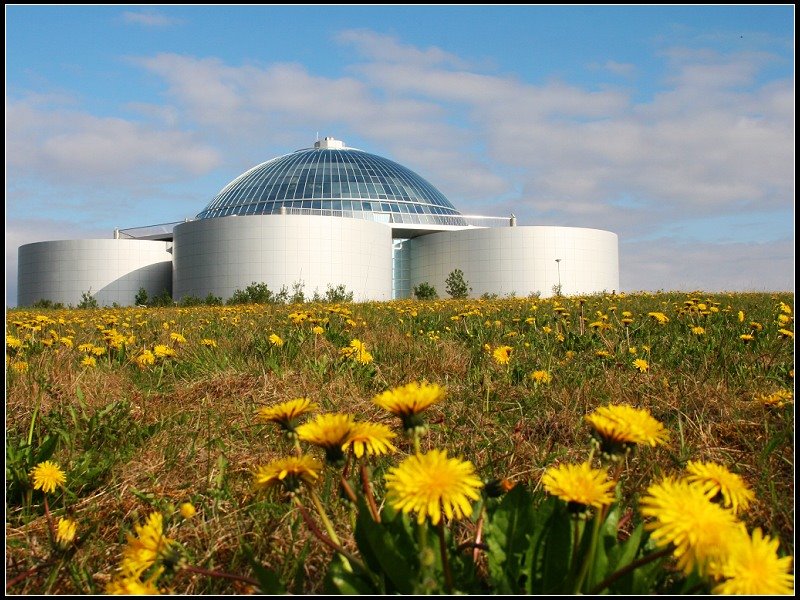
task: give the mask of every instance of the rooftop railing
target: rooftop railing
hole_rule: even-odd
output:
[[[454,227],[478,227],[482,228],[493,227],[507,227],[516,225],[516,217],[502,217],[471,215],[441,215],[427,214],[366,211],[300,208],[289,208],[283,207],[273,214],[328,216],[361,219],[384,223],[394,226],[413,226],[418,225]],[[193,220],[187,219],[182,221],[114,230],[114,239],[139,239],[162,240],[172,239],[174,226]],[[229,217],[239,216],[244,217],[249,215],[229,215]]]

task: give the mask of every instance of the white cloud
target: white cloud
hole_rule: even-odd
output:
[[[620,289],[630,292],[647,290],[684,291],[702,290],[711,292],[732,291],[743,292],[794,291],[794,240],[785,239],[766,243],[740,243],[722,244],[682,243],[673,239],[665,238],[646,242],[620,244]]]
[[[180,24],[181,20],[153,11],[145,11],[139,12],[125,11],[122,15],[124,22],[147,27],[165,27],[173,25]]]
[[[636,73],[636,65],[629,63],[620,63],[609,59],[602,67],[604,69],[617,76],[630,77]]]
[[[80,111],[41,107],[23,100],[6,103],[6,132],[7,168],[13,169],[16,175],[33,177],[46,181],[95,183],[114,181],[119,183],[139,180],[143,175],[159,181],[174,179],[177,174],[202,174],[217,166],[220,161],[218,152],[193,134],[174,130],[162,130],[119,118],[97,117]]]
[[[410,45],[401,43],[395,37],[384,35],[367,29],[354,29],[340,32],[334,36],[335,41],[356,47],[360,54],[371,60],[429,65],[448,65],[456,67],[463,67],[468,64],[460,58],[437,47],[432,47],[422,50]]]

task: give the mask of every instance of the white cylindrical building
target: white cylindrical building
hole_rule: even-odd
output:
[[[340,285],[353,294],[356,301],[392,299],[392,246],[391,229],[384,224],[366,220],[314,215],[289,215],[275,214],[203,219],[178,225],[174,230],[174,277],[173,281],[174,299],[179,302],[184,296],[206,297],[210,293],[227,301],[237,290],[242,290],[254,283],[266,283],[270,290],[277,293],[284,287],[290,292],[299,284],[307,298],[317,294],[324,297],[328,287],[336,288]]]
[[[171,243],[163,241],[108,239],[85,239],[37,242],[20,246],[18,253],[18,306],[29,306],[43,299],[76,307],[87,293],[94,297],[100,306],[109,306],[115,303],[123,306],[132,305],[140,288],[144,288],[150,298],[165,292],[170,293],[172,284],[172,266]]]
[[[477,228],[428,234],[409,240],[410,285],[412,289],[424,281],[435,287],[441,296],[445,296],[445,281],[453,270],[460,269],[471,288],[471,297],[487,294],[527,296],[533,294],[551,296],[558,285],[562,295],[590,294],[619,289],[618,244],[617,234],[603,230],[549,226],[516,226],[500,228]]]

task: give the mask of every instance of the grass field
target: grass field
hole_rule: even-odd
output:
[[[495,551],[508,531],[488,517],[524,511],[561,511],[542,486],[543,474],[558,465],[602,460],[586,417],[604,406],[630,405],[664,426],[665,441],[639,444],[612,464],[617,494],[614,505],[594,512],[615,518],[609,544],[622,544],[641,529],[639,502],[653,483],[682,473],[690,463],[716,463],[739,477],[754,498],[736,517],[749,531],[758,528],[776,541],[777,556],[794,556],[794,296],[790,293],[712,294],[699,292],[587,296],[337,304],[325,303],[74,310],[8,309],[6,316],[6,566],[7,594],[101,594],[118,588],[123,559],[151,550],[162,570],[139,573],[143,584],[167,593],[189,594],[459,591],[497,593],[548,589],[547,577],[581,579],[575,591],[589,592],[610,574],[580,558],[592,544],[590,519],[566,521],[565,572],[514,574],[510,558],[498,559]],[[408,457],[440,449],[470,465],[484,486],[466,514],[442,520],[428,531],[392,513],[385,476]],[[345,477],[356,504],[342,491],[342,466],[317,444],[289,436],[269,414],[270,407],[307,397],[317,409],[296,416],[300,423],[331,412],[390,427],[397,437],[384,437],[396,451],[346,457]],[[416,435],[405,435],[399,418],[374,401],[378,395],[416,381],[439,385],[444,395],[418,413]],[[712,590],[713,582],[685,572],[663,551],[656,574],[626,583],[663,594]],[[265,479],[260,491],[253,473],[298,451],[324,465]],[[50,492],[36,489],[32,470],[48,460],[66,475]],[[658,551],[646,532],[625,565]],[[161,514],[165,546],[147,547],[146,536],[162,530],[148,517]],[[289,498],[281,490],[294,473],[305,491]],[[384,529],[375,529],[375,511],[384,515]],[[605,591],[624,592],[619,579]],[[383,565],[382,551],[398,560]],[[440,544],[454,555],[432,553]],[[357,577],[361,564],[373,574]],[[391,571],[407,561],[410,571]]]

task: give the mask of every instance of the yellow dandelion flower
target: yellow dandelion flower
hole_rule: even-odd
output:
[[[165,536],[163,530],[163,515],[159,512],[153,512],[147,518],[144,524],[135,526],[136,536],[128,534],[127,539],[127,544],[123,551],[123,557],[121,563],[121,571],[126,574],[134,575],[138,577],[158,561],[164,558],[171,550],[172,540]]]
[[[589,506],[598,508],[611,504],[614,500],[614,494],[615,482],[608,480],[608,474],[606,469],[594,469],[588,461],[577,465],[573,464],[561,464],[547,469],[541,480],[543,486],[546,491],[573,505],[578,505],[582,509]]]
[[[642,359],[635,359],[632,364],[639,372],[643,373],[647,372],[649,368],[649,364],[646,360]]]
[[[43,492],[48,493],[55,491],[56,487],[65,485],[66,480],[66,476],[64,472],[56,463],[49,461],[45,461],[36,465],[30,472],[30,476],[33,481],[33,488],[42,490]]]
[[[794,579],[792,573],[792,556],[778,557],[779,540],[764,536],[760,528],[755,528],[750,536],[744,531],[738,536],[728,552],[713,569],[715,577],[724,580],[712,589],[713,594],[739,595],[790,595],[794,593]]]
[[[317,415],[315,419],[298,426],[295,430],[299,439],[325,449],[326,459],[329,463],[336,464],[340,463],[344,458],[343,446],[349,437],[354,425],[353,417],[349,414],[330,413]]]
[[[19,373],[23,373],[27,372],[29,368],[29,364],[24,361],[16,361],[11,364],[11,368],[14,372]]]
[[[499,346],[494,350],[492,354],[494,359],[498,364],[505,365],[509,364],[511,355],[513,350],[511,346]]]
[[[345,451],[351,447],[357,459],[364,455],[379,455],[386,454],[397,451],[390,440],[397,435],[390,428],[383,424],[368,422],[362,422],[354,424],[346,442],[343,445],[342,449]]]
[[[599,357],[600,358],[608,358],[612,356],[611,353],[605,350],[599,350],[595,352],[595,356]]]
[[[160,595],[161,592],[156,585],[155,581],[160,572],[146,581],[141,581],[138,575],[124,574],[120,574],[107,583],[105,590],[106,594],[111,595],[140,595],[144,596],[153,595]]]
[[[317,409],[319,406],[308,398],[296,398],[272,406],[259,408],[258,416],[261,421],[274,422],[280,425],[282,429],[290,432],[294,432],[298,424],[298,419],[303,415]]]
[[[268,338],[271,345],[272,345],[279,348],[283,346],[284,342],[282,338],[280,338],[277,334],[273,333]]]
[[[86,356],[81,360],[81,364],[82,366],[91,367],[95,367],[97,363],[96,358],[92,356]]]
[[[396,509],[406,513],[417,513],[417,521],[420,525],[429,517],[433,525],[437,525],[442,518],[442,513],[448,519],[460,519],[469,517],[472,511],[472,502],[480,497],[479,491],[483,484],[476,475],[472,463],[455,458],[448,458],[447,451],[434,449],[426,454],[418,454],[407,458],[396,467],[392,467],[385,476],[387,492],[386,501]]]
[[[291,494],[297,492],[301,485],[312,486],[316,482],[323,467],[320,461],[310,456],[303,455],[283,458],[271,461],[269,464],[257,467],[253,472],[254,485],[257,490],[268,491],[283,490]]]
[[[705,329],[700,326],[696,326],[691,328],[691,332],[695,335],[701,335],[705,334]]]
[[[548,384],[551,382],[552,378],[549,372],[545,370],[535,370],[529,375],[534,382],[538,384]]]
[[[317,325],[317,326],[312,327],[312,332],[316,335],[320,335],[324,333],[324,331],[323,327]]]
[[[644,526],[651,532],[651,538],[660,546],[672,546],[678,567],[687,576],[696,568],[701,575],[706,573],[710,563],[714,563],[725,556],[739,526],[734,513],[711,501],[708,492],[702,487],[686,481],[667,478],[651,486],[639,504],[642,517],[653,519]]]
[[[20,350],[23,346],[23,341],[17,337],[10,335],[6,335],[6,344],[8,348],[14,350]]]
[[[686,467],[687,475],[685,479],[700,486],[709,493],[712,499],[721,498],[723,507],[732,509],[734,513],[738,513],[746,509],[755,498],[754,494],[740,476],[731,472],[725,466],[710,462],[701,462],[689,461]]]
[[[649,312],[648,315],[656,320],[660,324],[665,324],[669,322],[669,318],[662,312]]]
[[[97,346],[93,346],[91,350],[91,353],[95,356],[102,356],[107,353],[106,352],[106,348],[105,347]]]
[[[146,366],[155,364],[155,355],[149,350],[144,350],[141,354],[134,359],[137,364],[141,368],[145,368]]]
[[[778,333],[781,338],[789,339],[793,339],[793,332],[789,330],[782,328],[778,330]]]
[[[70,544],[75,538],[77,531],[77,523],[72,519],[60,517],[57,522],[56,529],[56,542],[64,547]]]
[[[168,346],[159,344],[154,347],[152,353],[157,358],[168,358],[176,355],[176,351]]]
[[[755,339],[753,335],[749,334],[743,334],[738,337],[744,342],[747,343],[754,340]]]
[[[431,384],[424,382],[413,382],[388,390],[377,395],[373,398],[373,402],[380,407],[401,418],[404,430],[409,431],[419,428],[424,428],[424,420],[421,413],[433,404],[442,400],[446,394],[445,388],[436,384]]]
[[[793,393],[788,390],[779,390],[770,394],[757,395],[756,400],[760,402],[764,405],[770,407],[782,408],[787,403],[791,402],[793,399]]]
[[[217,343],[216,341],[212,339],[205,338],[201,340],[201,345],[206,347],[215,348],[217,347]]]
[[[368,352],[365,345],[359,339],[354,339],[350,342],[349,346],[341,349],[340,354],[346,358],[350,358],[362,364],[367,364],[372,362],[373,358],[372,354]]]
[[[193,504],[189,502],[185,502],[180,505],[180,512],[181,516],[185,519],[189,519],[193,518],[196,514],[196,510]]]
[[[184,336],[179,333],[175,332],[171,332],[170,335],[170,339],[174,341],[175,343],[179,344],[184,343],[186,342],[186,338]]]
[[[661,423],[652,417],[647,410],[634,408],[628,405],[609,405],[598,409],[584,418],[593,427],[595,435],[600,438],[602,450],[609,454],[618,454],[637,444],[646,444],[653,446],[664,443],[668,440],[668,432]]]
[[[744,311],[739,310],[738,313],[737,317],[739,322],[744,322],[745,318],[745,314]]]
[[[786,314],[792,314],[792,308],[784,302],[780,302],[780,311]]]
[[[785,314],[779,314],[777,320],[778,324],[782,326],[786,325],[792,321],[791,317]]]

